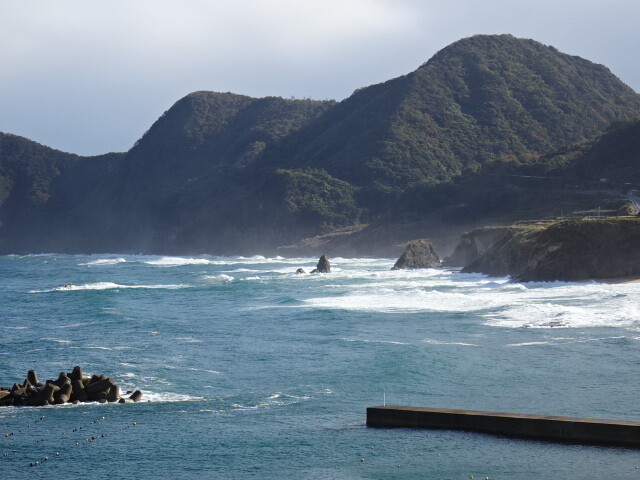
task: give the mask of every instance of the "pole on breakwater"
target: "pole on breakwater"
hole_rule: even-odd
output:
[[[625,446],[640,449],[640,422],[636,421],[586,418],[465,410],[402,406],[378,406],[367,408],[367,426],[379,428],[412,428],[445,429],[472,431],[513,437],[555,441],[560,442]]]

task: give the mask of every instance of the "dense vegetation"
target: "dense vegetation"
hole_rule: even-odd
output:
[[[0,135],[0,250],[4,252],[35,251],[93,251],[263,253],[317,234],[331,234],[329,243],[346,245],[343,231],[361,253],[382,253],[374,243],[394,244],[412,238],[445,236],[445,230],[461,231],[475,225],[508,223],[521,219],[571,214],[597,208],[616,210],[623,206],[622,185],[640,183],[640,170],[636,167],[640,150],[640,120],[627,122],[640,114],[640,97],[603,67],[535,42],[502,35],[470,37],[451,44],[411,74],[359,90],[342,102],[256,98],[228,93],[194,92],[175,103],[127,153],[84,158],[56,151],[11,135]]]

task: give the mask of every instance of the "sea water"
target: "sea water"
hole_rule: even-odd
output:
[[[79,364],[88,373],[107,374],[125,390],[142,389],[144,402],[133,404],[94,404],[0,409],[0,463],[3,472],[38,478],[156,478],[357,479],[481,479],[640,478],[640,453],[631,449],[547,443],[453,431],[366,428],[366,406],[389,404],[640,420],[639,382],[640,352],[640,284],[566,283],[519,283],[446,269],[391,271],[392,259],[332,259],[331,274],[295,274],[297,268],[313,269],[316,258],[173,257],[114,255],[84,256],[38,255],[0,257],[0,386],[23,381],[29,369],[36,369],[41,379],[53,378]]]

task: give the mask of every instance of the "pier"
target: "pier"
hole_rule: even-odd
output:
[[[622,446],[640,448],[640,421],[617,420],[527,414],[435,408],[403,406],[378,406],[367,408],[367,426],[379,428],[417,428],[462,430],[514,437],[572,443]]]

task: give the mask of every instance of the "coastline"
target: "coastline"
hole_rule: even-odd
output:
[[[617,277],[606,279],[598,279],[599,282],[607,284],[629,284],[640,283],[640,275],[635,275],[637,276]]]

